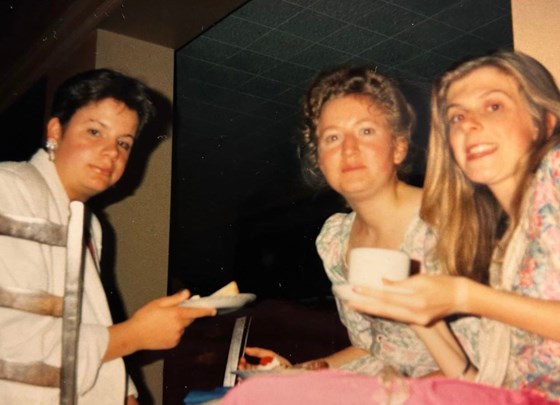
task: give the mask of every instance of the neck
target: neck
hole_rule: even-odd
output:
[[[403,195],[404,189],[408,186],[399,181],[391,185],[381,192],[367,198],[353,200],[351,199],[347,200],[350,206],[356,214],[356,218],[362,227],[370,231],[377,232],[384,228],[391,226],[391,221],[386,220],[392,217],[400,210],[403,203]]]
[[[516,205],[514,201],[517,188],[517,184],[507,184],[494,187],[489,187],[492,193],[502,208],[511,219],[514,215]]]

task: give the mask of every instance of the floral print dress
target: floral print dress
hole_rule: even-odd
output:
[[[521,295],[547,300],[560,301],[560,146],[557,146],[546,155],[536,173],[532,183],[526,194],[520,220],[509,242],[503,261],[495,260],[491,268],[491,284],[494,288],[508,290]],[[481,357],[489,365],[480,372],[485,375],[480,381],[501,385],[512,388],[532,388],[544,392],[552,399],[560,399],[560,342],[551,340],[521,329],[508,326],[485,318],[482,326],[483,340],[488,343],[486,348],[481,346]],[[497,372],[495,364],[504,364],[503,371]]]
[[[423,343],[409,326],[405,324],[361,314],[347,307],[344,301],[336,298],[340,319],[347,329],[352,345],[367,350],[370,354],[348,363],[341,368],[346,370],[374,375],[382,373],[388,366],[403,376],[418,377],[436,371],[438,367]],[[354,212],[347,214],[337,213],[330,217],[325,223],[316,241],[317,250],[323,261],[324,268],[333,285],[347,283],[347,272],[345,260],[349,236],[355,216]],[[409,226],[400,249],[408,254],[412,260],[420,263],[422,272],[437,273],[439,269],[435,261],[423,259],[428,257],[435,243],[435,237],[428,227],[419,217],[415,217]],[[476,348],[478,325],[478,318],[466,317],[453,323],[453,329],[473,363],[477,365]]]

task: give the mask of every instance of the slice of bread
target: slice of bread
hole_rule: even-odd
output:
[[[239,290],[236,282],[234,281],[233,281],[211,294],[211,296],[234,296],[239,294]]]

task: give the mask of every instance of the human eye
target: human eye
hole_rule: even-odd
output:
[[[88,128],[87,132],[92,136],[97,137],[98,135],[99,137],[101,133],[102,132],[95,128]]]
[[[376,132],[375,131],[372,127],[365,127],[361,129],[360,132],[363,135],[372,135]]]
[[[450,125],[452,125],[456,124],[460,122],[464,119],[464,114],[463,114],[459,112],[451,112],[453,113],[449,113],[447,117],[447,120]]]
[[[491,102],[486,106],[486,110],[489,112],[494,112],[498,111],[502,109],[502,104],[498,102]]]
[[[336,143],[340,138],[339,134],[335,133],[326,133],[321,137],[322,141],[322,143],[329,145],[330,144]]]
[[[132,142],[124,139],[121,139],[117,140],[117,145],[121,148],[129,152],[132,147]]]

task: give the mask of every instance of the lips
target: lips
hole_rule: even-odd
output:
[[[106,177],[110,177],[113,171],[111,167],[106,167],[92,166],[93,170],[97,173],[101,175]]]
[[[497,150],[497,145],[493,144],[479,144],[468,147],[467,150],[466,157],[468,161],[474,160],[489,155],[493,153]]]
[[[361,165],[353,165],[343,166],[342,168],[342,172],[345,173],[363,169],[365,168],[365,166],[360,164]]]

